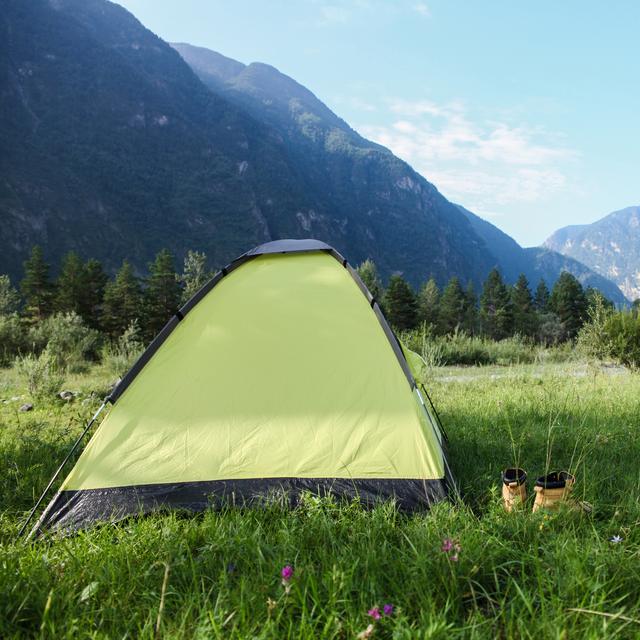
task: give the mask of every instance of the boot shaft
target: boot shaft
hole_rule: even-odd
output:
[[[510,512],[515,508],[521,506],[526,500],[527,495],[525,481],[526,483],[526,472],[519,468],[510,468],[502,471],[502,489],[503,505],[506,511]]]
[[[534,512],[540,509],[546,509],[553,510],[558,508],[561,503],[567,500],[572,490],[576,478],[571,474],[564,471],[553,472],[545,476],[542,476],[537,479],[534,489],[536,495],[533,508]]]

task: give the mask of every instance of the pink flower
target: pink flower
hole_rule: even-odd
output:
[[[391,616],[395,607],[391,604],[385,604],[383,608],[383,612],[385,616]]]
[[[281,573],[281,575],[284,583],[290,581],[293,576],[294,570],[292,566],[290,565],[286,565],[282,568]]]
[[[458,554],[457,552],[450,556],[450,560],[453,562],[458,562],[459,559]]]
[[[380,610],[378,606],[375,606],[368,611],[367,614],[369,616],[375,620],[380,620],[381,616]]]
[[[454,544],[453,540],[449,538],[444,538],[441,550],[446,553],[450,552],[453,548]]]

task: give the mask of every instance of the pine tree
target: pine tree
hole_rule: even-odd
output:
[[[483,333],[494,340],[500,340],[512,334],[513,328],[513,312],[510,293],[497,269],[493,269],[489,274],[484,284],[480,300],[480,320]]]
[[[464,303],[462,327],[466,333],[473,335],[477,332],[478,326],[478,301],[472,281],[469,281],[464,294]]]
[[[537,327],[537,315],[534,306],[533,298],[530,290],[528,281],[525,275],[521,274],[511,291],[511,296],[513,307],[513,328],[514,332],[520,335],[530,337],[536,333]]]
[[[380,302],[383,296],[383,287],[375,264],[371,259],[367,259],[356,268],[357,272],[363,282],[367,287],[373,298]]]
[[[465,315],[466,301],[465,294],[457,277],[452,277],[444,289],[440,300],[439,317],[439,325],[441,333],[446,334],[450,334],[463,325]]]
[[[550,294],[549,290],[544,280],[545,279],[541,279],[537,287],[534,300],[534,306],[536,310],[540,313],[545,313],[548,311],[548,307]]]
[[[4,316],[8,316],[18,311],[20,304],[20,297],[17,291],[12,285],[8,275],[0,275],[0,317]]]
[[[570,272],[563,271],[554,286],[549,301],[549,307],[559,318],[567,338],[572,339],[576,336],[579,330],[585,321],[587,314],[587,300],[583,289],[580,283]]]
[[[181,296],[181,291],[178,276],[175,270],[173,255],[167,250],[163,249],[157,255],[154,262],[149,265],[149,275],[144,296],[145,314],[144,333],[149,340],[158,333],[179,307]]]
[[[142,299],[142,294],[139,282],[135,275],[131,264],[125,260],[116,275],[115,280],[107,283],[104,294],[102,323],[105,330],[114,337],[121,335],[130,325],[141,317]]]
[[[98,329],[102,328],[102,305],[108,278],[100,262],[94,259],[90,259],[85,264],[83,270],[83,293],[79,312],[86,324],[91,327]]]
[[[54,306],[55,310],[61,312],[73,312],[80,313],[84,291],[84,267],[78,255],[74,252],[69,252],[63,259],[60,273],[57,279],[56,293],[55,297]]]
[[[438,323],[440,302],[440,291],[434,278],[430,278],[423,286],[420,290],[417,301],[418,305],[418,319],[420,323],[424,323],[433,327],[436,327]]]
[[[25,316],[32,322],[39,321],[51,312],[54,288],[49,278],[49,266],[44,260],[42,249],[38,246],[33,246],[29,259],[24,264],[24,278],[21,283],[21,290],[25,300]]]
[[[207,269],[207,257],[205,253],[189,250],[186,255],[184,261],[184,268],[180,279],[183,287],[182,298],[183,303],[187,301],[204,286],[204,285],[212,276],[211,272]]]
[[[407,330],[415,327],[418,319],[417,306],[416,298],[409,284],[399,275],[392,275],[383,298],[383,307],[387,318],[392,326],[399,330]]]

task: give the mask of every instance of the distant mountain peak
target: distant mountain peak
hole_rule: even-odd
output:
[[[566,226],[556,231],[545,241],[544,246],[580,261],[601,275],[615,282],[630,301],[640,298],[640,206],[631,206],[613,212],[591,224]]]
[[[483,239],[495,258],[496,264],[508,281],[514,282],[521,273],[526,276],[530,284],[535,287],[538,281],[543,278],[550,288],[562,271],[568,271],[578,279],[584,287],[595,287],[615,303],[625,303],[625,299],[619,288],[610,280],[579,261],[552,249],[545,247],[522,248],[515,240],[487,221],[474,214],[463,207],[459,206],[460,210],[467,216],[477,234]]]

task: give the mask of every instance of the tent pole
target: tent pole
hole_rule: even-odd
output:
[[[431,399],[424,384],[420,381],[420,386],[426,397],[429,402],[431,408],[437,421],[438,427],[446,442],[448,443],[449,439],[445,430],[444,429],[442,422],[436,409],[434,404]]]
[[[436,428],[439,430],[445,442],[448,443],[448,439],[441,425],[439,418],[435,412],[435,408],[423,384],[420,385],[424,391],[434,412],[437,419],[437,425],[435,424],[426,408],[422,394],[418,386],[416,384],[415,389],[425,412],[426,413],[432,428],[437,440],[439,435],[436,432]],[[461,494],[448,463],[447,456],[443,454],[443,461],[451,481],[450,484],[451,484],[456,495],[460,500]],[[446,445],[441,443],[441,446],[445,447]]]
[[[73,445],[71,449],[56,471],[40,497],[30,512],[27,519],[22,526],[18,534],[18,538],[22,536],[27,526],[33,517],[38,508],[51,488],[66,464],[69,460],[89,430],[105,407],[110,397],[104,398],[104,400]]]

